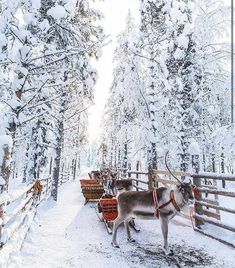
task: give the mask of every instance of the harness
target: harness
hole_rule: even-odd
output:
[[[180,211],[180,209],[174,197],[174,192],[172,189],[170,192],[170,197],[169,201],[168,201],[160,206],[159,205],[157,196],[157,192],[155,188],[153,191],[153,198],[155,209],[154,215],[158,220],[159,218],[160,211],[159,210],[165,207],[171,203],[172,203],[175,208],[179,213]]]

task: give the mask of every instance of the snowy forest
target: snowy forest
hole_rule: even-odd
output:
[[[232,172],[234,168],[234,136],[235,132],[231,115],[231,79],[230,60],[231,56],[230,43],[223,36],[229,35],[230,21],[225,19],[229,17],[229,8],[224,6],[218,1],[196,1],[196,3],[188,3],[184,1],[175,1],[173,5],[170,1],[160,1],[157,5],[150,1],[142,1],[140,9],[141,15],[141,27],[136,27],[130,13],[127,18],[125,30],[119,34],[117,41],[118,45],[114,53],[115,67],[113,71],[113,79],[102,122],[103,127],[102,144],[104,152],[102,165],[127,167],[135,159],[143,162],[144,166],[162,167],[164,163],[163,159],[167,148],[172,156],[172,167],[179,170],[186,171],[191,170],[192,156],[200,154],[200,166],[203,171],[214,171],[212,165],[216,162],[216,169],[221,171],[221,161],[226,163],[222,172]]]
[[[39,214],[38,209],[43,213],[54,204],[62,204],[47,225],[54,226],[54,220],[70,206],[70,214],[77,206],[66,201],[70,194],[69,189],[65,195],[63,189],[69,185],[74,196],[77,179],[93,170],[108,169],[116,172],[121,171],[126,177],[128,171],[135,170],[146,172],[153,170],[166,170],[166,153],[169,166],[172,171],[192,173],[207,173],[228,174],[230,182],[219,181],[217,190],[221,189],[230,193],[230,197],[235,197],[231,192],[235,189],[235,144],[233,58],[233,34],[231,33],[232,9],[230,1],[216,0],[132,0],[129,4],[122,0],[120,4],[125,18],[117,36],[113,37],[106,29],[101,1],[84,0],[0,0],[0,249],[0,267],[108,267],[115,259],[97,262],[91,258],[89,265],[82,262],[70,262],[64,253],[69,245],[67,239],[61,252],[65,262],[61,264],[56,258],[50,263],[45,262],[34,264],[34,259],[21,263],[18,255],[30,227],[35,225],[35,215]],[[111,43],[114,47],[112,58],[112,76],[105,85],[106,94],[96,87],[98,82],[108,70],[96,66]],[[93,128],[90,120],[92,107],[103,98],[105,102],[98,128]],[[234,267],[219,262],[214,266],[210,262],[203,266],[176,266],[154,266],[151,262],[145,267]],[[141,267],[141,261],[135,266],[120,259],[121,267]],[[81,249],[84,244],[75,245],[73,238],[74,252]],[[131,10],[131,5],[137,6],[137,13]],[[91,232],[84,241],[92,241]],[[93,133],[94,139],[90,139],[90,128]],[[228,209],[234,214],[234,205]],[[86,225],[85,217],[80,221]],[[234,215],[230,218],[235,225]],[[231,200],[222,206],[235,201]],[[38,247],[43,245],[41,240]]]
[[[1,156],[2,176],[1,183],[7,191],[9,180],[20,176],[23,183],[30,183],[42,177],[43,172],[47,171],[51,157],[53,161],[53,184],[52,193],[56,201],[56,195],[61,167],[68,157],[68,161],[76,161],[79,157],[83,147],[87,141],[86,135],[87,123],[87,110],[93,99],[93,90],[97,75],[90,62],[91,57],[99,57],[104,37],[103,29],[99,26],[95,26],[94,22],[100,19],[101,15],[98,11],[90,8],[88,1],[65,1],[59,5],[60,1],[3,1],[1,15],[1,127]]]

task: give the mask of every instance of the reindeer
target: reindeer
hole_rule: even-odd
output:
[[[137,191],[131,191],[120,193],[117,198],[118,200],[118,208],[119,214],[114,222],[113,229],[112,243],[111,243],[114,247],[119,248],[116,238],[117,234],[117,230],[120,224],[124,222],[125,227],[127,235],[127,240],[130,242],[135,242],[131,235],[129,227],[129,222],[131,218],[135,217],[139,217],[145,219],[152,219],[156,218],[161,220],[161,227],[164,240],[164,250],[165,254],[169,255],[173,255],[173,251],[168,251],[168,244],[167,240],[168,236],[168,225],[170,220],[184,207],[193,199],[192,188],[191,181],[188,183],[181,182],[177,177],[175,177],[169,169],[166,162],[167,169],[174,177],[179,183],[173,190],[165,187],[161,187],[157,189],[135,192]],[[165,163],[166,161],[166,155],[165,157]]]
[[[111,190],[112,188],[113,195],[117,196],[119,194],[126,191],[131,191],[133,188],[133,183],[131,179],[126,179],[118,180],[114,179],[112,183]]]
[[[35,206],[40,199],[41,195],[41,194],[43,190],[43,186],[39,180],[37,180],[34,184],[32,188],[33,190],[33,199],[34,201],[33,202]]]
[[[97,171],[92,171],[89,173],[88,174],[90,178],[90,179],[94,179],[98,181],[100,181],[101,177],[101,172],[96,170]]]

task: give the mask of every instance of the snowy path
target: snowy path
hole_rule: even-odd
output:
[[[68,183],[61,188],[57,205],[51,201],[45,202],[40,208],[34,223],[21,250],[20,258],[18,257],[13,258],[11,267],[38,268],[53,268],[66,267],[103,268],[110,267],[114,268],[141,267],[161,268],[168,267],[177,267],[176,262],[169,257],[164,256],[161,247],[162,239],[158,221],[137,221],[141,228],[141,232],[132,234],[138,242],[130,244],[126,241],[124,231],[122,227],[119,230],[119,235],[120,249],[115,249],[110,246],[111,236],[107,234],[106,230],[102,222],[99,221],[94,209],[95,203],[88,203],[85,207],[83,197],[81,193],[79,180]],[[181,267],[214,267],[235,268],[235,258],[234,250],[215,241],[196,233],[190,227],[182,227],[178,225],[170,224],[169,244],[173,248]]]

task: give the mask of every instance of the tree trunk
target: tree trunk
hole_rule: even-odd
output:
[[[152,143],[152,167],[153,169],[157,169],[157,154],[156,147],[156,143]]]
[[[55,152],[54,166],[53,171],[52,184],[52,188],[51,195],[56,202],[57,200],[58,191],[59,183],[60,170],[61,162],[62,148],[63,134],[63,122],[60,122],[59,127],[59,131],[58,136],[56,140],[57,142],[57,146]]]
[[[9,180],[10,172],[10,168],[9,164],[11,157],[11,151],[9,146],[8,145],[4,145],[2,149],[3,151],[3,159],[1,165],[0,174],[0,178],[1,178],[5,181],[4,185],[1,185],[0,193],[1,192],[6,191],[8,190]]]
[[[77,166],[77,157],[78,159],[77,154],[76,152],[75,158],[73,162],[73,180],[77,179],[76,178]]]
[[[64,117],[66,100],[64,100],[66,94],[64,93],[62,94],[62,98],[61,109],[59,115],[60,115],[60,119],[58,127],[58,135],[56,139],[56,142],[57,146],[55,150],[55,156],[53,172],[52,183],[52,188],[51,195],[56,202],[57,200],[58,190],[59,184],[60,168],[61,164],[61,160],[63,144],[64,136]]]
[[[199,173],[200,167],[199,159],[199,155],[192,155],[192,166],[193,170],[195,173]]]
[[[127,160],[128,151],[128,147],[126,142],[124,145],[124,152],[123,163],[124,173],[126,177],[126,172],[128,167],[127,163],[128,159]]]
[[[225,173],[225,164],[224,157],[225,159],[224,154],[222,151],[221,156],[221,172],[224,173]],[[225,185],[225,180],[222,180],[222,187],[225,188],[226,184]],[[222,149],[223,151],[223,148]]]

